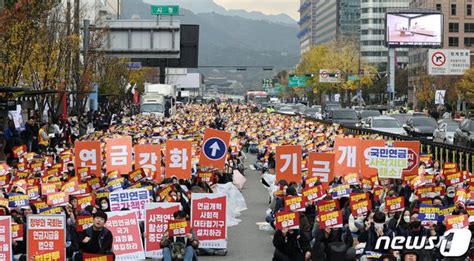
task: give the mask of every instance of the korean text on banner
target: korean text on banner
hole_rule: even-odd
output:
[[[109,139],[106,142],[106,166],[107,172],[117,170],[121,174],[125,174],[130,172],[132,168],[131,169],[132,163],[132,140],[130,136],[126,137]]]
[[[275,227],[280,230],[284,228],[293,229],[295,229],[299,227],[299,213],[294,212],[280,211],[275,214]]]
[[[113,250],[117,261],[122,260],[134,260],[145,259],[145,256],[139,228],[139,224],[136,213],[132,211],[114,211],[108,213],[108,219],[105,226],[112,232],[113,238]]]
[[[333,180],[334,174],[334,169],[335,153],[321,153],[311,152],[309,154],[308,177],[306,178],[313,177],[317,177],[322,184],[326,190],[330,182]]]
[[[109,194],[110,207],[111,211],[119,211],[124,208],[127,208],[136,212],[139,220],[144,220],[145,214],[145,203],[150,202],[149,194],[147,190],[143,188],[138,189],[124,190],[114,191]]]
[[[349,173],[359,173],[359,165],[358,155],[357,151],[360,146],[361,139],[355,138],[336,138],[334,146],[335,156],[335,176],[343,176]]]
[[[75,166],[76,172],[81,168],[88,167],[91,174],[94,174],[99,177],[101,176],[101,148],[100,141],[75,141]]]
[[[9,216],[0,216],[0,260],[13,260],[12,251],[12,243],[11,224],[11,217]]]
[[[337,211],[326,212],[320,213],[319,216],[320,220],[319,221],[319,226],[321,229],[330,228],[335,228],[342,227],[343,221],[342,211],[340,210],[335,210]]]
[[[383,140],[362,140],[361,142],[361,146],[360,146],[358,158],[360,161],[359,166],[360,164],[360,172],[362,176],[363,177],[367,179],[368,179],[374,176],[377,176],[377,168],[371,167],[370,164],[370,152],[372,147],[384,147],[385,145],[385,141]]]
[[[301,174],[302,146],[277,146],[276,149],[275,162],[276,160],[276,181],[284,179],[288,182],[301,182]]]
[[[408,167],[403,170],[403,174],[404,176],[409,175],[418,175],[418,170],[420,158],[420,142],[418,141],[394,141],[393,143],[393,147],[403,148],[407,148],[408,150]]]
[[[173,214],[180,209],[180,203],[172,203],[160,202],[158,203],[145,203],[145,231],[146,235],[145,242],[145,253],[146,257],[153,258],[163,258],[162,250],[160,248],[160,242],[163,235],[168,229],[168,220],[173,220]]]
[[[153,174],[161,172],[161,146],[152,144],[139,144],[134,147],[135,151],[135,169],[143,168],[145,170],[149,170]]]
[[[379,147],[370,147],[370,156],[369,167],[375,167],[378,171],[378,178],[385,178],[402,179],[402,173],[404,169],[408,166],[408,152],[407,148]]]
[[[27,257],[35,257],[35,260],[66,260],[65,235],[66,221],[64,215],[27,215]]]
[[[200,242],[200,248],[213,248],[218,249],[227,248],[227,241],[226,202],[226,197],[227,196],[215,193],[191,193],[191,226],[194,230]]]
[[[203,143],[200,155],[199,162],[201,166],[213,167],[219,169],[225,169],[225,162],[227,153],[227,149],[229,145],[231,134],[227,132],[208,128],[205,131]]]
[[[166,143],[166,172],[165,170],[166,177],[170,178],[174,176],[179,179],[191,179],[192,142],[191,141],[173,140],[168,140]]]

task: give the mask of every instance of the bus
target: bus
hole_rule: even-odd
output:
[[[245,100],[248,103],[254,104],[261,107],[263,105],[264,105],[268,104],[269,100],[269,98],[267,92],[261,91],[250,91],[246,93]]]

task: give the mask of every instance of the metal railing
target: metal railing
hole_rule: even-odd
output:
[[[431,154],[433,160],[438,160],[442,165],[446,162],[458,164],[461,170],[467,170],[473,173],[474,152],[474,148],[463,147],[454,145],[436,142],[422,138],[417,137],[413,137],[379,131],[357,127],[341,125],[345,133],[349,134],[370,135],[376,134],[381,136],[386,140],[409,141],[419,141],[421,154]],[[314,121],[328,125],[333,124],[329,121],[316,119],[309,117],[305,117],[306,120]]]

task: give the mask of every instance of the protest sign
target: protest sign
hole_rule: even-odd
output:
[[[284,228],[291,229],[297,229],[299,226],[299,213],[282,211],[280,211],[275,214],[275,225],[276,229],[280,230]]]
[[[211,167],[224,170],[227,152],[229,145],[231,134],[227,132],[213,129],[210,128],[206,128],[204,136],[202,148],[200,152],[199,165],[204,166]]]
[[[350,185],[346,184],[348,185],[339,185],[330,189],[330,191],[332,195],[333,198],[336,198],[349,197],[351,190]]]
[[[83,261],[114,261],[113,255],[107,255],[97,254],[83,253]]]
[[[132,211],[113,211],[107,213],[108,218],[105,226],[112,232],[113,238],[113,250],[117,261],[122,260],[134,260],[145,259],[145,256],[143,248],[142,239],[139,228],[139,224],[136,212]]]
[[[12,239],[15,241],[21,241],[23,240],[24,230],[24,226],[25,225],[21,224],[12,223],[11,228]]]
[[[54,206],[67,204],[69,202],[68,199],[68,193],[64,192],[55,192],[57,193],[52,193],[47,195],[47,204],[50,206]]]
[[[469,225],[468,219],[468,215],[446,215],[445,218],[446,231],[450,230],[451,229],[463,229],[468,227]]]
[[[24,194],[10,194],[8,200],[9,198],[9,203],[8,207],[10,208],[14,208],[19,207],[28,206],[29,202],[29,196]]]
[[[173,219],[173,214],[180,209],[180,203],[170,203],[160,202],[158,203],[145,203],[145,231],[146,235],[145,242],[145,253],[146,257],[155,258],[162,258],[162,251],[159,243],[163,235],[168,229],[168,221]]]
[[[311,202],[317,201],[325,195],[322,184],[317,186],[311,187],[306,187],[301,191],[303,198],[304,196],[304,201]]]
[[[386,205],[385,207],[388,212],[394,212],[403,211],[404,207],[404,197],[402,196],[398,197],[387,197],[386,200]]]
[[[342,227],[343,221],[342,211],[341,210],[337,210],[335,211],[325,212],[319,213],[319,225],[320,229],[331,228],[337,228]]]
[[[126,137],[116,138],[106,140],[106,168],[108,172],[110,171],[117,170],[121,174],[125,174],[131,172],[132,160],[132,140],[130,136],[124,136]]]
[[[102,154],[101,149],[101,145],[100,141],[76,141],[74,146],[75,148],[75,164],[76,172],[81,168],[88,167],[91,173],[96,175],[97,177],[101,177],[101,158]]]
[[[317,209],[319,213],[324,212],[332,211],[340,209],[339,208],[339,201],[332,199],[330,200],[321,200],[317,202]]]
[[[393,141],[393,147],[402,148],[406,148],[408,153],[408,165],[403,171],[403,175],[418,175],[418,171],[420,159],[419,155],[420,153],[420,142],[418,141]]]
[[[170,237],[184,237],[189,233],[191,228],[189,222],[190,221],[183,220],[185,221],[169,220],[168,223],[168,232]]]
[[[11,224],[11,217],[9,216],[0,216],[0,260],[13,260],[12,251],[12,243]]]
[[[359,162],[357,150],[360,146],[361,139],[357,138],[339,138],[339,137],[335,139],[334,147],[335,155],[335,176],[342,176],[347,173],[359,173]]]
[[[351,194],[350,192],[350,198],[349,196],[350,203],[351,203],[363,200],[368,200],[369,198],[369,197],[368,193],[361,192],[359,193],[352,192]]]
[[[27,216],[27,257],[35,257],[35,260],[66,260],[66,248],[64,248],[66,236],[66,221],[64,215],[37,215],[33,214]]]
[[[292,212],[296,212],[305,211],[305,204],[303,196],[286,196],[284,200],[285,211]]]
[[[153,144],[138,144],[134,146],[135,152],[135,169],[143,168],[144,170],[148,170],[151,175],[147,177],[153,177],[153,173],[161,173],[161,146]]]
[[[118,191],[114,191],[109,194],[110,207],[111,211],[119,211],[124,208],[127,208],[136,212],[139,220],[144,220],[145,214],[145,203],[150,201],[149,195],[147,190],[140,188],[141,189],[124,190]]]
[[[370,211],[372,210],[372,205],[370,199],[362,199],[364,200],[356,201],[350,201],[350,206],[351,212],[354,217],[357,217],[365,215]]]
[[[77,224],[76,228],[77,232],[81,232],[86,229],[93,225],[93,217],[91,216],[78,216],[77,219]]]
[[[168,140],[166,143],[166,169],[165,173],[167,178],[175,177],[179,179],[191,179],[191,160],[192,156],[191,152],[192,148],[192,142],[188,141],[176,140]]]
[[[376,176],[378,171],[377,168],[371,167],[370,164],[370,158],[371,160],[370,152],[373,146],[374,147],[384,147],[385,145],[385,141],[383,140],[362,140],[358,152],[359,153],[358,158],[360,161],[359,166],[360,164],[360,172],[362,176],[366,179]]]
[[[419,211],[418,218],[424,226],[431,222],[431,223],[436,224],[438,220],[439,211],[440,211],[439,207],[434,206],[425,204],[421,204],[419,208]]]
[[[223,195],[215,193],[191,193],[191,224],[200,242],[200,247],[205,248],[227,248],[227,236],[226,207],[226,195]]]
[[[276,180],[280,180],[285,179],[288,183],[293,181],[298,183],[301,182],[301,168],[302,146],[277,146],[276,149],[275,162],[276,160]]]
[[[95,196],[92,194],[82,194],[84,195],[80,195],[76,196],[77,202],[78,202],[77,204],[78,210],[82,211],[85,210],[86,207],[90,205],[95,205]]]
[[[314,178],[318,178],[318,180],[322,183],[324,188],[327,188],[329,183],[333,180],[334,174],[334,169],[335,153],[322,153],[310,152],[309,155],[307,182],[306,185],[311,186],[310,179]]]
[[[408,148],[400,148],[378,147],[371,147],[370,152],[370,157],[369,166],[378,169],[378,178],[385,178],[402,179],[402,173],[404,169],[408,166]]]

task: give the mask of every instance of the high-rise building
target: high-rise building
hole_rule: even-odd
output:
[[[339,40],[345,38],[349,38],[358,42],[360,23],[360,1],[348,0],[301,0],[300,11],[300,21],[297,23],[301,26],[299,34],[301,54],[308,50],[312,45],[325,44],[335,40]]]
[[[392,10],[407,9],[410,3],[410,0],[393,0],[389,1],[385,0],[363,0],[360,4],[361,11],[360,18],[360,45],[361,57],[369,63],[374,64],[387,63],[388,51],[387,47],[385,47],[385,13]],[[408,61],[408,49],[404,48],[396,48],[396,61],[400,64],[406,64]]]
[[[443,48],[452,49],[460,48],[467,49],[474,51],[474,18],[473,9],[474,3],[470,0],[452,0],[448,1],[438,0],[413,0],[409,7],[441,12],[443,15]],[[416,91],[417,88],[421,87],[426,79],[428,72],[428,48],[414,48],[409,51],[408,80],[408,85],[409,89]]]
[[[313,44],[313,33],[312,35],[313,29],[313,12],[314,4],[315,0],[300,0],[300,6],[299,11],[300,15],[300,19],[298,23],[300,30],[297,36],[300,42],[300,55],[308,51]]]

